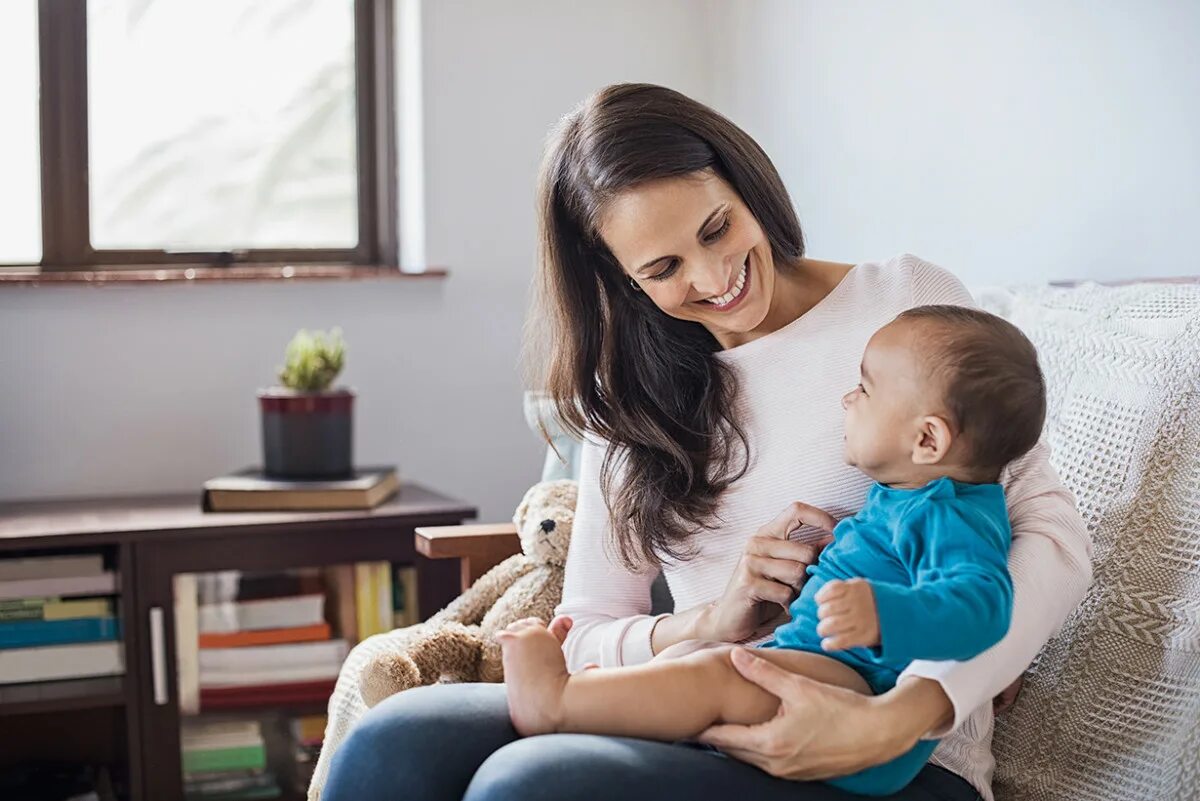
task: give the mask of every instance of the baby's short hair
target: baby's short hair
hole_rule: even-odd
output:
[[[1045,384],[1038,362],[1036,348],[1016,326],[997,316],[977,309],[948,305],[927,305],[912,308],[899,315],[897,319],[927,324],[921,342],[929,346],[924,359],[933,379],[941,384],[945,405],[959,434],[965,438],[975,466],[997,475],[1007,464],[1028,452],[1038,442],[1046,415]]]

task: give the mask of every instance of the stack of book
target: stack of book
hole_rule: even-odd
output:
[[[297,793],[303,796],[311,783],[313,772],[322,745],[327,722],[327,715],[314,715],[290,719],[291,744],[295,763],[294,788]]]
[[[101,554],[82,554],[0,560],[0,684],[9,684],[123,674],[124,670],[119,623],[114,602],[117,585],[116,573],[105,569]]]
[[[196,575],[176,577],[176,613],[181,711],[187,714],[209,709],[286,704],[321,703],[327,700],[349,648],[346,638],[334,638],[325,614],[326,594],[319,570],[281,574],[236,574],[230,597],[216,597],[198,590]]]
[[[267,754],[260,721],[255,720],[186,723],[181,733],[181,744],[185,796],[191,801],[233,801],[243,799],[264,799],[280,797],[281,791],[275,775],[267,769]]]
[[[369,509],[378,505],[395,493],[400,485],[397,469],[393,467],[364,467],[356,470],[352,477],[335,480],[286,480],[269,477],[256,467],[208,480],[203,487],[202,507],[207,511],[267,511]]]

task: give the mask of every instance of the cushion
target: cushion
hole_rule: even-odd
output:
[[[1140,800],[1182,801],[1200,798],[1200,285],[1145,284],[1119,287],[1034,288],[981,293],[981,305],[1012,320],[1037,344],[1048,387],[1047,437],[1055,467],[1074,494],[1095,544],[1094,581],[1082,605],[1036,659],[1015,708],[997,720],[994,745],[997,762],[994,784],[997,801]]]

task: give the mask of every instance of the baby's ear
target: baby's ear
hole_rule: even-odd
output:
[[[921,418],[919,428],[913,443],[912,460],[914,464],[930,465],[940,463],[946,456],[954,442],[954,435],[947,421],[942,417],[934,415],[929,415]]]

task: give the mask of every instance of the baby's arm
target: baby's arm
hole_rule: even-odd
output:
[[[914,659],[966,660],[990,648],[1004,636],[1010,623],[1013,592],[1007,565],[1008,534],[1006,519],[994,524],[948,503],[927,504],[904,524],[896,539],[898,555],[908,566],[913,578],[912,587],[870,581],[877,609],[880,636],[878,646],[884,659],[907,662]]]
[[[733,646],[722,644],[688,650],[688,642],[664,651],[651,662],[629,667],[589,669],[569,676],[558,640],[538,621],[521,621],[498,635],[502,648],[510,713],[516,730],[524,736],[556,732],[592,733],[673,741],[695,737],[715,723],[756,724],[770,719],[777,711],[779,699],[741,676],[729,661]],[[868,694],[868,686],[851,668],[822,655],[779,649],[762,649],[755,653],[792,672]]]

